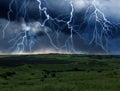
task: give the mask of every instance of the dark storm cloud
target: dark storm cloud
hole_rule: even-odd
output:
[[[1,18],[5,18],[8,19],[8,11],[9,13],[10,21],[19,21],[23,16],[27,23],[28,22],[29,22],[33,20],[36,21],[40,21],[40,22],[44,21],[46,17],[45,18],[44,12],[42,12],[42,16],[40,17],[39,7],[39,3],[35,0],[14,0],[12,4],[11,5],[11,10],[13,10],[9,12],[10,8],[10,2],[13,0],[1,0],[0,3],[0,13],[1,11],[0,16]],[[54,1],[48,0],[48,2],[47,3],[43,1],[42,3],[43,7],[47,7],[47,11],[52,18],[56,18],[57,17],[58,19],[62,19],[66,21],[68,21],[70,17],[71,8],[69,3],[66,4],[67,6],[64,5],[64,7],[63,7],[63,3],[56,6],[56,4],[52,2]],[[55,22],[55,21],[53,22],[54,21],[48,21],[46,24],[46,25],[50,27],[54,30],[55,30],[60,26],[61,26],[62,26],[60,30],[65,33],[68,34],[69,32],[67,26],[67,24]],[[78,23],[81,22],[82,18],[81,13],[79,13],[79,20],[78,20],[76,16],[74,22],[74,23]],[[58,0],[56,2],[60,3],[62,1]],[[49,22],[51,23],[51,22],[53,23],[53,25],[49,24]],[[54,23],[58,24],[59,26],[58,25],[57,27]],[[78,15],[77,13],[76,15]],[[78,21],[76,21],[77,19]]]
[[[25,18],[24,19],[28,24],[31,22],[43,22],[46,18],[44,14],[44,12],[42,12],[42,16],[40,16],[39,7],[39,2],[38,4],[37,0],[14,0],[12,4],[11,5],[11,10],[13,10],[9,12],[10,4],[12,0],[0,0],[0,18],[3,19],[1,22],[6,21],[7,24],[8,20],[8,11],[10,15],[10,24],[6,30],[7,30],[6,39],[2,39],[2,36],[0,40],[2,44],[3,45],[0,45],[1,50],[5,51],[4,52],[8,51],[9,46],[12,46],[12,44],[8,43],[9,39],[12,39],[13,35],[14,37],[16,33],[21,31],[20,26],[21,22],[21,18]],[[83,1],[85,0],[78,0],[82,2],[79,2],[75,3],[75,0],[72,1],[74,1],[74,5],[77,5],[73,8],[75,9],[74,12],[72,22],[69,24],[72,25],[74,30],[73,33],[75,49],[78,50],[85,52],[94,53],[99,52],[97,53],[101,53],[104,52],[102,48],[94,44],[93,45],[89,45],[90,40],[92,39],[93,31],[94,26],[93,26],[95,21],[93,19],[90,23],[89,28],[87,27],[88,25],[88,19],[84,20],[84,19],[86,8],[85,5],[87,4],[83,2],[90,1],[90,0]],[[53,18],[57,17],[58,19],[62,19],[66,21],[69,21],[70,18],[71,8],[69,1],[70,0],[42,0],[42,7],[47,7],[47,13]],[[68,29],[68,25],[64,23],[60,23],[56,21],[48,20],[46,23],[46,27],[49,27],[51,30],[50,35],[53,40],[53,41],[56,45],[57,42],[53,39],[56,39],[56,37],[54,33],[57,29],[59,29],[61,34],[60,35],[60,44],[58,45],[62,45],[66,42],[65,41],[70,34],[70,29]],[[35,45],[33,49],[33,50],[37,50],[40,48],[53,48],[51,44],[50,45],[50,41],[46,35],[42,32],[37,32],[37,35],[40,36],[36,38],[38,39],[36,40],[41,41]],[[110,41],[111,40],[113,41],[116,37],[118,41],[114,41],[114,43],[115,43],[119,41],[120,29],[119,25],[115,25],[114,27],[111,27],[110,32],[108,31],[109,36],[108,36]],[[104,0],[105,2],[104,4],[100,4],[100,8],[105,6],[102,5],[112,1],[109,0]],[[76,32],[80,33],[84,38],[79,38],[79,37],[76,33]],[[18,31],[15,30],[16,27],[20,27],[18,29]],[[116,20],[113,17],[112,18],[112,20]],[[99,2],[103,2],[103,0],[102,1],[98,0]],[[101,30],[101,27],[99,27],[99,30]],[[8,31],[13,31],[13,33],[12,33]],[[5,26],[5,24],[1,24],[4,26]],[[83,24],[82,25],[82,26],[79,25]],[[118,48],[116,47],[115,47],[116,49]],[[85,21],[84,23],[82,22]],[[1,30],[3,29],[2,27]],[[2,30],[1,33],[2,35]],[[108,43],[111,44],[113,43]],[[108,12],[107,13],[108,15]]]
[[[38,3],[34,0],[16,0],[18,1],[14,0],[11,5],[11,9],[12,11],[10,13],[10,20],[15,20],[21,18],[21,17],[25,17],[27,19],[28,18],[33,19],[31,18],[35,19],[38,19],[39,17],[39,12],[37,11],[39,11],[38,7]],[[8,13],[10,9],[8,8],[10,8],[10,4],[12,0],[1,0],[0,3],[0,17],[8,19]],[[24,16],[24,15],[26,11],[27,15]]]
[[[39,2],[38,4],[37,0],[14,0],[11,6],[11,10],[13,11],[10,12],[10,16],[9,16],[11,21],[14,20],[19,20],[19,18],[24,17],[26,21],[29,20],[44,21],[45,17],[46,18],[44,14],[42,13],[43,14],[41,18],[40,16],[39,9]],[[42,3],[43,7],[47,7],[47,11],[49,15],[53,18],[57,18],[56,17],[59,19],[62,19],[66,21],[69,21],[70,17],[71,9],[70,3],[67,2],[69,1],[64,2],[66,1],[61,2],[61,0],[57,0],[54,2],[53,0],[49,0],[46,2],[43,0]],[[82,23],[84,19],[85,9],[81,9],[81,10],[78,11],[80,12],[76,12],[74,11],[73,19],[71,24],[75,27],[72,27],[76,30],[78,29],[80,24]],[[8,15],[9,7],[10,7],[9,5],[12,0],[1,0],[0,3],[0,17],[2,17],[8,19]],[[57,25],[63,26],[63,29],[60,29],[65,31],[65,33],[68,33],[64,30],[68,30],[66,25],[64,23],[60,24],[62,23],[54,22],[57,23],[59,24]],[[87,25],[87,23],[83,23],[85,24],[81,27],[81,32]],[[47,26],[52,27],[52,26],[47,23]],[[58,3],[60,4],[55,4]],[[25,13],[26,11],[26,15]]]
[[[9,49],[12,48],[14,45],[16,41],[9,42],[13,39],[16,38],[16,34],[20,33],[21,31],[22,33],[21,23],[14,21],[12,21],[9,25],[5,31],[5,39],[4,37],[3,39],[1,35],[0,38],[0,42],[3,44],[0,44],[0,50],[1,50],[0,52],[5,53],[10,53],[14,51]],[[96,46],[92,45],[90,46],[84,43],[85,42],[81,39],[80,39],[78,35],[75,35],[73,36],[74,40],[74,45],[76,46],[74,46],[77,52],[78,51],[79,53],[79,49],[83,54],[84,52],[88,53],[86,52],[96,53],[97,50],[98,53],[102,53],[104,52],[100,47]],[[36,41],[37,41],[33,47],[32,50],[35,51],[40,51],[44,52],[45,50],[48,51],[46,50],[52,51],[56,51],[56,52],[59,50],[54,49],[53,45],[51,45],[50,40],[46,34],[41,35],[43,36],[40,35],[40,37],[36,37]],[[68,37],[69,36],[61,32],[60,34],[59,32],[59,43],[58,45],[56,39],[57,37],[55,32],[53,32],[50,30],[51,32],[49,33],[52,40],[54,44],[56,44],[59,46],[63,46],[65,43]],[[1,23],[2,21],[1,26],[0,30],[1,28],[2,30],[8,21],[4,19],[1,19],[0,21]],[[62,48],[64,49],[60,49],[64,52],[66,49],[67,48]],[[0,31],[0,34],[2,35],[2,31]],[[40,30],[40,31],[44,31],[42,30],[44,29]],[[16,40],[19,38],[18,36]],[[16,47],[13,48],[16,49]],[[32,26],[34,26],[33,24]],[[94,46],[94,48],[92,47]]]

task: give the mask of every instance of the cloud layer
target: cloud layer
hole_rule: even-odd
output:
[[[0,45],[0,52],[3,53],[11,53],[16,52],[16,48],[18,50],[18,45],[23,38],[25,34],[25,32],[27,36],[25,42],[25,51],[23,52],[29,52],[30,43],[32,46],[32,52],[39,52],[39,51],[43,52],[43,50],[47,50],[52,52],[70,52],[72,46],[69,39],[71,32],[69,28],[68,27],[67,23],[62,23],[58,22],[55,20],[48,20],[45,25],[44,28],[41,24],[46,18],[44,12],[41,12],[41,16],[40,17],[39,4],[36,0],[18,0],[17,2],[14,0],[10,8],[10,4],[12,0],[1,0],[0,3],[0,32],[1,35],[0,40],[1,44]],[[94,16],[92,20],[91,18],[89,28],[87,23],[88,19],[85,17],[86,11],[88,8],[93,2],[93,0],[55,0],[57,1],[51,0],[42,0],[42,7],[46,7],[47,9],[47,13],[48,13],[50,17],[59,19],[60,20],[69,21],[71,16],[70,16],[72,8],[70,4],[72,1],[74,10],[72,19],[70,25],[72,25],[73,30],[73,37],[74,47],[76,52],[85,53],[104,53],[105,51],[101,46],[97,45],[94,43],[90,45],[90,42],[93,37],[93,30],[94,26],[93,25],[95,21],[94,20]],[[120,36],[119,38],[120,31],[119,33],[120,26],[119,28],[120,13],[118,12],[120,8],[119,4],[120,0],[96,0],[95,4],[98,9],[105,14],[106,19],[110,20],[114,24],[113,26],[115,27],[111,27],[110,34],[111,35],[106,37],[108,37],[108,42],[107,47],[110,53],[115,54],[113,53],[119,54],[120,48],[119,50]],[[2,38],[4,27],[5,29],[5,38]],[[101,27],[98,26],[98,31],[101,31]],[[95,9],[92,8],[90,12],[91,12]],[[21,49],[22,47],[23,46],[19,46]],[[81,24],[85,21],[83,25]],[[6,27],[7,23],[9,25]],[[8,18],[8,14],[10,15]],[[9,20],[10,17],[10,22]]]

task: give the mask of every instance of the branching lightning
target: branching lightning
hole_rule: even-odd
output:
[[[18,15],[22,10],[23,16],[23,20],[21,26],[22,24],[21,28],[22,26],[22,30],[20,30],[21,32],[16,35],[16,37],[10,40],[9,43],[14,43],[14,45],[9,49],[11,50],[15,49],[16,54],[17,53],[20,53],[25,52],[25,49],[27,45],[29,47],[29,51],[32,52],[32,47],[35,43],[36,39],[35,38],[35,34],[31,32],[31,30],[29,29],[31,29],[29,25],[28,26],[24,19],[26,16],[26,12],[27,14],[26,10],[27,6],[29,3],[29,1],[25,0],[23,3],[22,7],[20,9],[17,14]],[[13,2],[13,0],[10,4],[10,5],[11,7],[11,5]],[[12,11],[10,7],[10,10],[9,12]],[[9,13],[8,16],[9,17],[10,17]]]
[[[42,14],[44,14],[45,18],[43,22],[39,21],[42,28],[44,28],[44,32],[45,34],[48,38],[50,42],[50,43],[55,50],[59,52],[62,49],[66,50],[68,52],[76,52],[76,50],[74,44],[74,33],[76,33],[81,38],[82,33],[76,32],[76,28],[75,30],[74,27],[75,26],[77,26],[82,27],[85,22],[89,23],[88,24],[86,27],[86,28],[90,26],[91,25],[90,22],[93,21],[93,24],[94,26],[90,43],[89,43],[90,45],[94,43],[99,46],[104,50],[107,52],[108,52],[107,45],[108,37],[111,35],[109,34],[111,31],[111,27],[114,27],[114,24],[106,18],[105,14],[97,7],[96,2],[98,0],[92,0],[89,5],[86,9],[85,15],[84,16],[84,20],[81,24],[77,25],[74,25],[73,23],[75,10],[74,6],[75,7],[73,3],[74,3],[74,0],[70,0],[69,3],[70,8],[71,6],[71,11],[70,11],[68,16],[66,16],[70,18],[68,20],[64,20],[64,16],[63,19],[59,19],[58,17],[53,18],[48,12],[48,8],[44,6],[42,6],[42,1],[42,0],[37,0],[35,1],[38,2],[39,14],[41,18]],[[23,14],[23,19],[24,21],[22,25],[22,29],[17,35],[16,33],[16,37],[15,37],[8,42],[10,43],[14,43],[10,50],[16,50],[14,51],[18,53],[22,52],[25,52],[28,45],[29,49],[29,51],[32,52],[32,48],[37,41],[35,37],[36,36],[38,35],[32,31],[31,30],[31,26],[25,21],[26,15],[27,17],[27,12],[26,7],[28,6],[29,2],[29,0],[25,0],[23,3],[22,7],[19,10],[17,14],[17,15],[22,12]],[[61,26],[57,23],[63,23],[67,28],[70,33],[68,37],[65,41],[63,45],[60,45],[59,41],[60,37],[59,34],[61,30],[61,28],[59,28],[64,26]],[[53,22],[54,24],[54,25],[58,27],[56,31],[56,35],[57,45],[54,41],[51,36],[49,32],[48,32],[46,27],[48,22],[52,24]],[[9,20],[5,27],[4,26],[3,33],[3,39],[5,36],[5,31],[8,26],[10,22],[10,14],[12,11],[12,5],[14,1],[15,0],[12,0],[9,5],[8,20]],[[101,27],[101,31],[98,27],[98,26]],[[46,2],[48,1],[44,0],[43,1]],[[80,31],[80,27],[79,29],[78,31]],[[60,16],[62,16],[61,14]]]
[[[106,18],[104,13],[97,7],[96,2],[98,0],[92,0],[92,1],[91,5],[87,8],[85,15],[85,18],[88,18],[88,24],[90,21],[94,21],[94,25],[93,34],[90,44],[94,43],[93,42],[100,46],[106,51],[108,52],[107,47],[107,39],[110,35],[107,33],[111,32],[110,26],[111,27],[113,27],[114,24],[113,24]],[[88,13],[93,6],[94,11],[91,13],[89,17],[86,17]],[[99,24],[102,28],[99,32],[99,30],[98,26]],[[94,17],[95,21],[90,18]],[[89,23],[88,25],[90,25]]]

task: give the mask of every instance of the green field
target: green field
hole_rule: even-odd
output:
[[[10,55],[4,56],[0,56],[0,91],[120,91],[120,56],[112,56],[86,55],[70,55],[51,54],[47,55],[26,55],[20,56],[21,55],[16,56],[14,55],[8,56]]]

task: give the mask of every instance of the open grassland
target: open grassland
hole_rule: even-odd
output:
[[[4,56],[0,56],[0,91],[120,91],[120,56],[112,56],[84,55],[70,55],[51,54],[47,55],[22,55],[24,56],[16,55],[18,56],[13,55],[9,56],[10,55]]]

